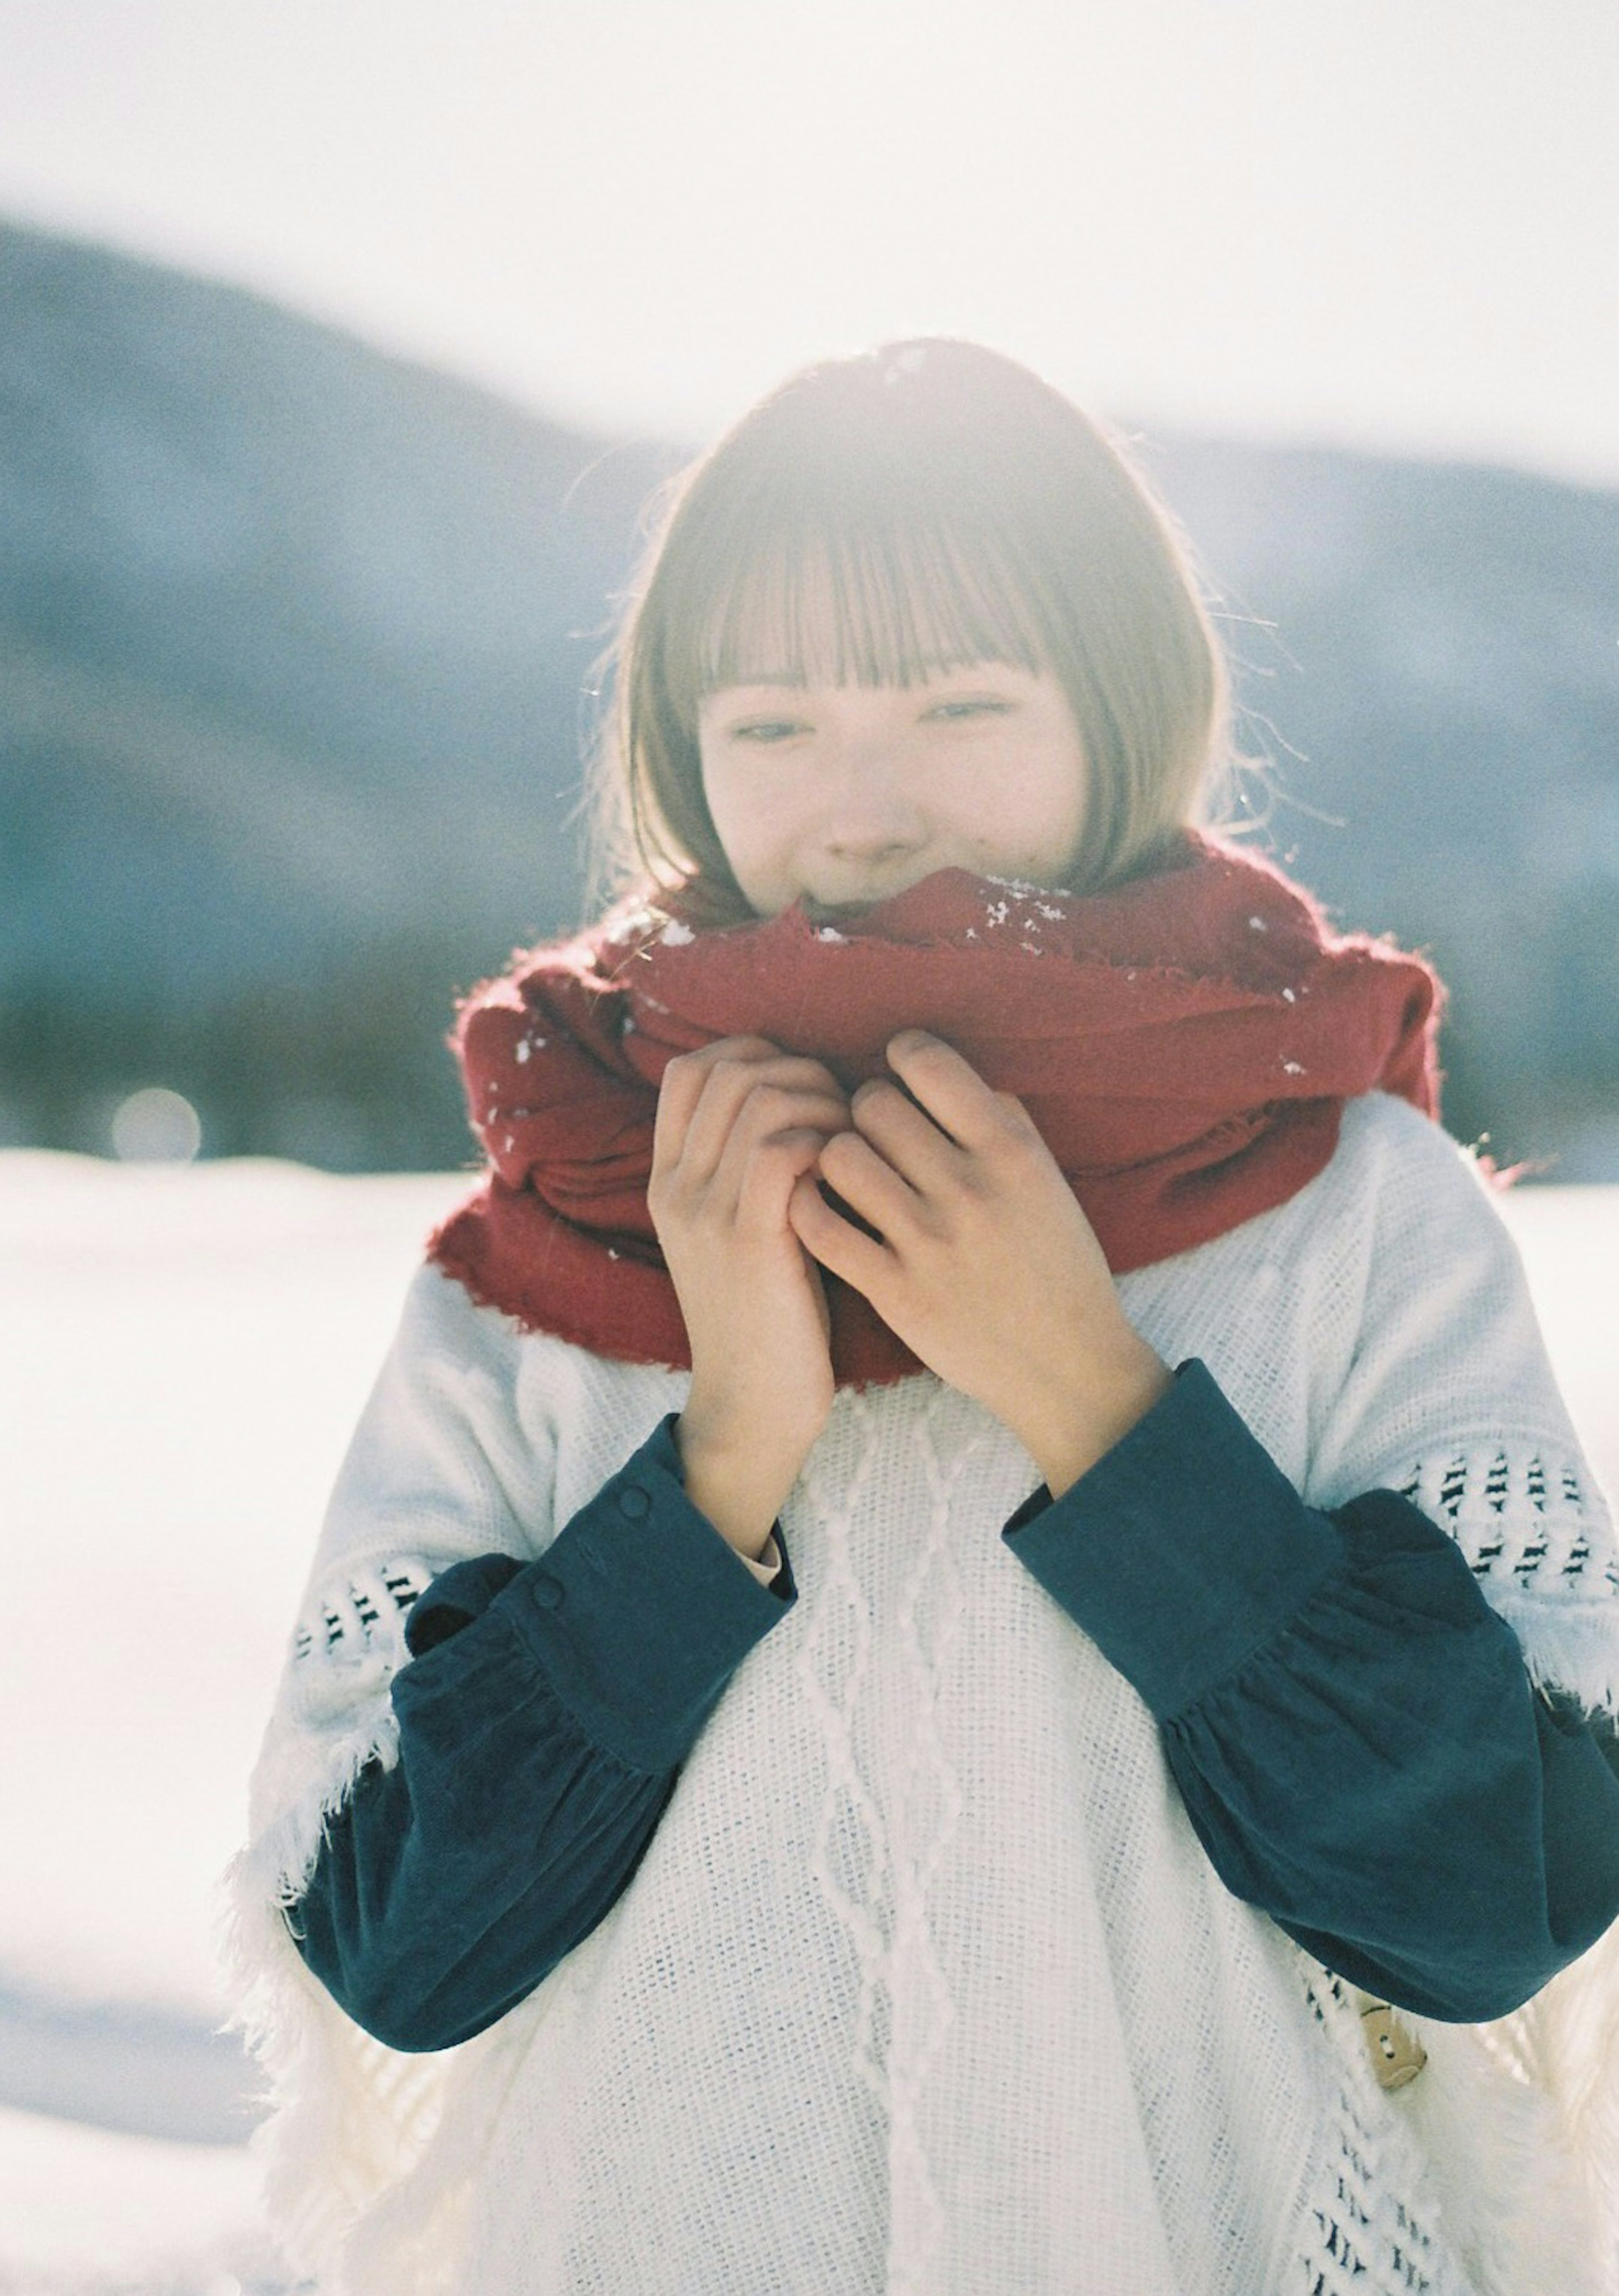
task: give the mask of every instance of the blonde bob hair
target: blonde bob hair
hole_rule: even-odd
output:
[[[1176,832],[1192,820],[1228,755],[1229,676],[1181,537],[1122,447],[1068,399],[1017,362],[969,342],[940,339],[904,342],[805,369],[760,403],[672,487],[608,662],[614,702],[598,750],[609,857],[706,897],[718,916],[748,914],[703,798],[697,712],[707,693],[745,682],[910,685],[940,667],[998,660],[1054,674],[1068,694],[1089,772],[1084,840],[1065,882],[1086,891],[1148,871]]]

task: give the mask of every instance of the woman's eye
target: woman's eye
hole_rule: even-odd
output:
[[[967,719],[976,716],[1006,714],[1011,705],[1003,701],[990,698],[971,698],[943,701],[934,706],[930,715],[951,722]]]
[[[782,742],[804,729],[800,722],[777,719],[748,722],[733,728],[733,739],[760,745],[768,745]]]

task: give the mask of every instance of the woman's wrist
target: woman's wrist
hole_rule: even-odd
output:
[[[1016,1417],[1007,1422],[1029,1452],[1054,1498],[1061,1496],[1126,1435],[1168,1391],[1174,1381],[1171,1370],[1147,1344],[1132,1332],[1133,1344],[1121,1358],[1087,1374],[1052,1382],[1020,1399]]]
[[[707,1409],[700,1400],[687,1405],[676,1423],[675,1434],[687,1498],[736,1552],[756,1562],[768,1544],[782,1505],[796,1479],[810,1444],[790,1451],[765,1440],[759,1431],[763,1420],[739,1422],[725,1413]]]

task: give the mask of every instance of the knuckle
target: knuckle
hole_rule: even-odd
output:
[[[980,1160],[961,1175],[957,1201],[965,1211],[974,1214],[999,1194],[999,1185],[995,1171]]]
[[[744,1189],[760,1181],[773,1180],[785,1168],[802,1161],[801,1142],[792,1132],[782,1131],[760,1139],[751,1147],[743,1173],[742,1185]]]
[[[646,1197],[647,1210],[655,1227],[661,1230],[676,1228],[690,1223],[691,1207],[685,1193],[666,1179],[656,1185],[649,1185]]]
[[[958,1212],[928,1200],[908,1207],[909,1232],[917,1243],[930,1248],[949,1244],[957,1234]]]
[[[997,1094],[996,1098],[996,1140],[1004,1152],[1019,1156],[1026,1155],[1041,1145],[1038,1133],[1021,1102],[1007,1095]]]
[[[778,1062],[771,1064],[769,1074],[771,1083],[803,1095],[841,1097],[840,1090],[830,1071],[818,1062],[802,1058],[785,1057]]]
[[[757,1068],[762,1047],[752,1040],[734,1037],[715,1039],[694,1050],[675,1057],[694,1076],[707,1077],[714,1074]]]
[[[773,1130],[780,1128],[792,1107],[792,1096],[777,1087],[767,1085],[755,1085],[747,1094],[736,1113],[736,1125],[744,1138],[761,1139]]]

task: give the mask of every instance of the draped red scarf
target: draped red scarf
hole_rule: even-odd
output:
[[[835,929],[798,909],[725,928],[703,926],[678,898],[655,912],[630,906],[571,942],[530,951],[462,1006],[456,1035],[472,1120],[491,1166],[484,1183],[431,1239],[431,1256],[479,1300],[538,1330],[619,1360],[689,1366],[686,1332],[645,1207],[657,1090],[667,1060],[727,1034],[755,1034],[826,1062],[848,1086],[887,1071],[883,1047],[901,1027],[923,1027],[953,1044],[992,1086],[1023,1100],[1087,1215],[1116,1275],[1196,1246],[1289,1199],[1326,1167],[1335,1150],[1344,1099],[1379,1087],[1438,1118],[1436,1033],[1445,992],[1425,962],[1365,937],[1335,935],[1314,900],[1262,858],[1190,831],[1165,869],[1082,898],[948,869]],[[829,1277],[834,1364],[840,1384],[882,1382],[916,1370],[915,1359],[858,1293]]]

